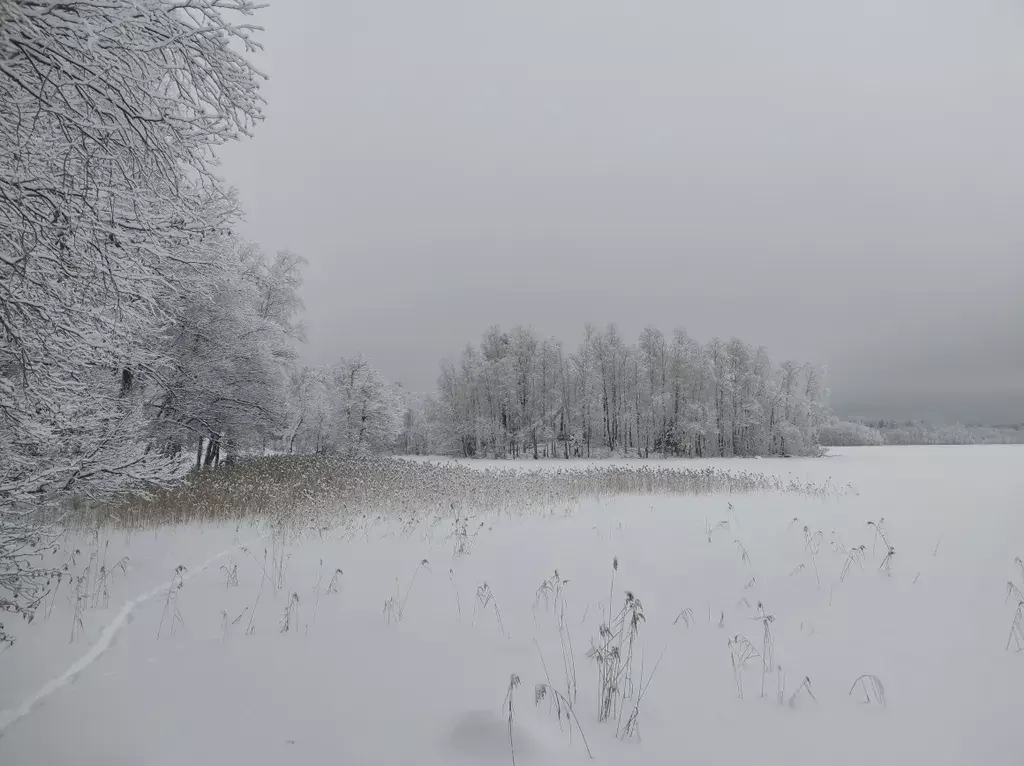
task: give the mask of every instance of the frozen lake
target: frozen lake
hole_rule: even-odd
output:
[[[367,763],[471,764],[512,762],[507,702],[514,673],[512,739],[518,764],[558,764],[589,760],[581,732],[595,759],[627,763],[944,764],[1019,764],[1019,722],[1024,711],[1024,657],[1012,639],[1017,594],[1007,598],[1007,581],[1024,592],[1024,513],[1024,446],[836,448],[827,458],[693,461],[616,461],[629,467],[718,468],[856,488],[826,499],[777,492],[673,497],[606,496],[556,511],[412,518],[337,515],[330,527],[268,529],[263,523],[168,527],[131,534],[112,528],[69,541],[73,574],[90,578],[74,598],[66,581],[33,625],[17,626],[20,641],[0,655],[0,764]],[[469,462],[475,467],[557,470],[580,461]],[[112,572],[105,594],[85,568],[90,558]],[[573,702],[571,721],[552,704],[556,691]],[[535,705],[536,684],[551,685]],[[601,687],[614,666],[614,690]]]

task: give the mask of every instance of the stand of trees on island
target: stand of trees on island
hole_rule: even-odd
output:
[[[679,330],[668,341],[658,329],[646,328],[635,345],[624,342],[613,324],[602,330],[587,325],[581,345],[569,353],[558,340],[538,337],[530,328],[518,327],[506,332],[494,326],[486,332],[479,348],[468,345],[457,362],[443,361],[435,395],[415,396],[391,386],[360,357],[321,369],[297,369],[289,381],[290,424],[280,447],[287,452],[331,452],[354,456],[393,449],[401,453],[501,458],[569,458],[627,455],[643,457],[692,457],[818,454],[816,431],[828,419],[820,370],[788,361],[775,366],[767,353],[736,340],[701,345]]]
[[[636,343],[626,343],[614,324],[602,329],[587,325],[580,346],[569,352],[555,339],[538,337],[530,328],[518,327],[506,333],[495,327],[486,332],[479,348],[467,347],[457,362],[443,362],[437,392],[424,418],[434,426],[433,437],[444,452],[470,457],[591,457],[607,455],[690,457],[816,454],[816,430],[827,418],[821,370],[789,361],[775,365],[764,348],[753,348],[737,339],[699,344],[680,329],[667,339],[659,329],[645,328]]]
[[[828,446],[1024,443],[1024,426],[935,425],[919,421],[844,420],[833,415],[827,405],[822,371],[811,365],[786,361],[774,365],[766,350],[734,340],[700,344],[678,329],[669,340],[656,328],[646,327],[635,344],[624,343],[615,325],[600,329],[587,325],[578,348],[567,352],[559,340],[539,337],[531,328],[487,329],[478,348],[469,344],[457,360],[442,360],[435,394],[413,394],[390,384],[360,356],[323,368],[302,368],[292,372],[286,393],[288,427],[274,448],[289,453],[355,456],[386,452],[475,458],[702,457],[819,455]]]

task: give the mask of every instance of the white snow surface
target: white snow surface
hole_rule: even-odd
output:
[[[286,543],[284,587],[261,581],[265,547],[272,577],[270,536],[259,526],[183,526],[126,535],[115,529],[68,541],[79,571],[95,550],[109,568],[126,554],[130,561],[111,575],[109,604],[101,598],[82,612],[84,636],[70,642],[74,611],[66,581],[33,624],[13,624],[19,640],[0,655],[0,764],[417,764],[424,766],[512,762],[505,700],[511,673],[519,676],[512,730],[516,764],[563,764],[588,761],[580,735],[544,701],[534,705],[534,685],[547,679],[564,694],[569,690],[554,609],[537,600],[537,588],[557,569],[563,579],[566,617],[578,682],[576,713],[596,761],[633,764],[1020,764],[1024,707],[1024,654],[1006,648],[1016,604],[1006,600],[1008,580],[1024,591],[1016,556],[1024,556],[1024,446],[836,448],[827,459],[667,462],[677,468],[716,466],[857,487],[855,493],[822,500],[780,493],[691,497],[610,497],[573,508],[469,519],[470,551],[456,556],[455,518],[343,519],[333,531],[304,531]],[[598,722],[597,668],[586,655],[609,606],[618,611],[628,591],[642,601],[646,619],[639,627],[634,675],[651,681],[639,707],[639,738],[616,738],[616,722]],[[761,652],[764,628],[755,616],[758,601],[773,616],[774,662],[785,670],[785,704],[777,703],[778,670],[767,675],[762,698],[760,662],[749,663],[738,698],[727,639],[741,633]],[[184,624],[157,637],[174,568],[188,568],[175,602]],[[886,707],[849,688],[861,674],[874,674],[884,683]],[[833,531],[847,548],[865,544],[867,557],[840,581],[846,555],[833,549]],[[895,552],[888,575],[882,570],[884,546],[867,522],[881,520]],[[280,632],[282,615],[293,593],[299,597],[288,632]],[[475,592],[486,582],[496,601],[482,609]],[[382,609],[393,595],[403,614],[389,621]],[[815,696],[788,699],[806,677]],[[811,556],[806,540],[822,531],[818,556]],[[226,572],[237,564],[238,587],[228,587]],[[728,522],[707,541],[706,523]],[[339,592],[326,592],[339,567]],[[674,621],[688,607],[695,620]],[[619,563],[610,597],[613,556]],[[253,635],[245,632],[254,602]]]

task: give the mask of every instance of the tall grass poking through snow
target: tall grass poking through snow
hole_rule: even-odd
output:
[[[486,613],[488,607],[492,607],[500,631],[504,636],[508,637],[501,616],[497,601],[488,583],[486,581],[476,589],[476,602],[474,606],[473,625],[476,625],[478,610]]]
[[[817,559],[821,544],[824,538],[823,532],[819,530],[811,533],[808,526],[804,525],[803,530],[805,541],[805,550],[810,556],[815,573],[817,586],[820,590],[821,584],[820,571],[818,566]]]
[[[507,711],[508,731],[509,744],[511,753],[512,764],[515,766],[516,761],[513,734],[513,726],[515,713],[514,700],[514,693],[521,683],[518,674],[511,674],[503,707]]]
[[[327,595],[337,594],[339,591],[343,574],[343,570],[341,568],[337,568],[332,576],[327,588]]]
[[[85,578],[81,576],[74,578],[74,583],[72,595],[74,607],[70,642],[74,642],[77,639],[84,637],[85,631],[83,617],[84,608],[87,597],[84,591],[85,587]]]
[[[457,616],[460,622],[462,618],[461,605],[461,599],[459,593],[458,587],[455,581],[455,576],[454,571],[451,567],[449,570],[449,578],[451,583],[455,598],[457,609]]]
[[[1017,651],[1024,649],[1024,600],[1018,603],[1011,626],[1010,635],[1007,641],[1006,649],[1008,650],[1011,642],[1015,642]]]
[[[688,628],[695,624],[695,619],[693,611],[691,608],[683,608],[673,622],[673,627],[682,621],[687,628]]]
[[[165,597],[164,607],[158,628],[157,639],[161,637],[165,623],[168,623],[168,634],[171,636],[175,635],[175,628],[180,625],[184,629],[184,621],[178,608],[178,602],[179,594],[184,584],[184,575],[188,569],[183,565],[178,565],[175,569]]]
[[[814,694],[811,685],[810,677],[805,677],[800,685],[791,696],[788,705],[794,709],[802,691],[813,700],[818,705],[818,701]]]
[[[598,672],[598,717],[599,721],[617,720],[617,731],[621,724],[621,716],[626,700],[632,699],[634,694],[633,665],[635,646],[640,627],[646,619],[642,602],[627,590],[624,604],[614,618],[600,625],[597,639],[591,639],[591,646],[586,655],[596,664]]]
[[[575,724],[587,752],[588,757],[593,759],[593,755],[590,749],[584,732],[572,704],[556,689],[549,683],[540,683],[535,685],[535,706],[539,706],[546,698],[551,701],[560,722],[564,716],[567,721]]]
[[[1003,603],[1008,602],[1012,596],[1014,603],[1024,602],[1024,593],[1011,579],[1006,582],[1006,596]],[[1023,586],[1024,584],[1024,564],[1020,557],[1016,557],[1014,563],[1021,569],[1021,580]]]
[[[874,533],[872,548],[872,556],[876,555],[875,554],[877,542],[881,538],[886,550],[892,547],[886,535],[884,524],[885,520],[882,516],[877,522],[868,520],[867,525],[873,527]]]
[[[470,516],[460,515],[460,511],[455,511],[456,515],[451,536],[453,539],[453,560],[466,555],[471,552],[476,536],[476,531],[470,534],[468,525]],[[453,510],[455,506],[453,502],[451,506]]]
[[[765,697],[765,683],[766,677],[773,667],[774,649],[774,640],[771,630],[771,626],[775,619],[774,615],[766,613],[762,603],[759,602],[757,606],[758,615],[754,618],[762,622],[763,628],[763,644],[761,653],[762,665],[761,697]]]
[[[424,558],[419,563],[414,571],[404,595],[402,595],[399,581],[396,577],[395,584],[395,595],[386,600],[382,612],[389,623],[393,621],[399,622],[404,618],[405,610],[418,574],[422,568],[429,570],[429,564],[428,560]]]
[[[848,551],[839,579],[841,583],[845,580],[853,564],[857,564],[863,572],[863,562],[866,556],[866,545],[861,545]]]
[[[229,588],[234,587],[238,587],[238,571],[237,564],[231,564],[230,566],[226,565],[222,565],[220,569],[224,573],[225,579],[225,587]]]
[[[264,562],[262,563],[257,559],[248,548],[242,546],[241,550],[252,558],[255,563],[260,567],[262,573],[260,583],[255,600],[252,606],[247,608],[249,615],[249,620],[245,631],[245,635],[254,635],[255,630],[254,622],[256,610],[258,606],[263,592],[264,584],[270,577],[266,567],[267,552],[264,548]],[[244,614],[244,611],[234,622],[238,622]]]
[[[869,674],[864,674],[857,678],[851,686],[849,693],[851,696],[859,684],[865,697],[864,703],[870,703],[873,699],[879,706],[886,707],[886,701],[885,690],[881,681],[877,676]]]
[[[762,660],[761,655],[753,644],[744,636],[737,634],[729,639],[728,644],[735,686],[738,698],[744,699],[743,672],[748,664],[754,660]]]
[[[283,611],[279,623],[279,632],[284,633],[289,632],[294,626],[297,631],[299,620],[299,597],[297,592],[293,592],[289,598]]]
[[[575,662],[572,646],[571,637],[565,612],[566,607],[564,593],[564,587],[569,583],[569,579],[563,579],[556,568],[551,577],[542,582],[536,591],[533,609],[535,626],[537,622],[536,613],[542,601],[547,610],[553,609],[562,657],[567,696],[572,703],[576,702],[578,685],[577,680]]]
[[[635,736],[638,740],[640,739],[639,722],[640,702],[645,695],[664,656],[666,650],[663,650],[645,683],[643,661],[641,661],[641,667],[639,683],[639,691],[634,702],[633,707],[624,725],[622,726],[621,731],[617,731],[617,735],[624,739],[631,739]]]
[[[706,516],[705,518],[705,533],[709,543],[713,542],[713,537],[716,532],[724,529],[728,529],[730,523],[726,520],[718,521],[715,525],[711,525]]]

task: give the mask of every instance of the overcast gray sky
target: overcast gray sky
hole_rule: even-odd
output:
[[[734,335],[786,356],[827,364],[834,407],[849,414],[1024,422],[1024,2],[990,0],[279,0],[259,16],[266,50],[256,61],[269,75],[267,119],[253,140],[227,149],[222,173],[239,188],[249,217],[243,231],[270,250],[289,247],[307,256],[307,362],[319,364],[362,351],[389,377],[417,390],[432,390],[441,356],[453,356],[491,324],[526,324],[575,346],[585,322],[615,322],[633,340],[644,324],[685,328],[700,340]]]

